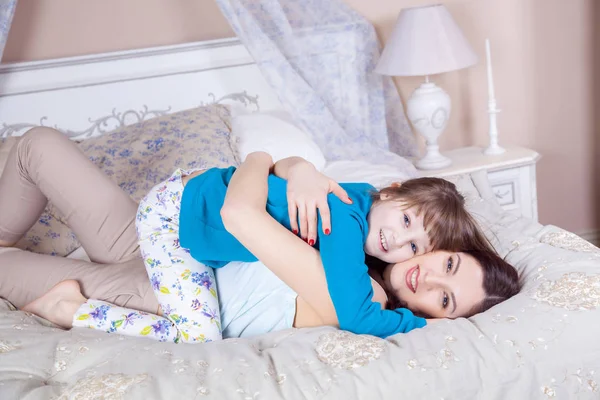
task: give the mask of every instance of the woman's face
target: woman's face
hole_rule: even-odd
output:
[[[395,201],[387,201],[386,195],[382,195],[382,201],[374,205],[368,215],[369,232],[364,247],[364,252],[385,262],[394,263],[408,260],[416,255],[427,253],[431,249],[427,233],[424,228],[422,215],[417,215],[415,208],[405,208],[402,203]]]
[[[414,313],[422,314],[435,318],[458,318],[469,314],[473,307],[483,301],[485,297],[483,286],[483,272],[479,263],[471,256],[465,253],[457,253],[442,251],[438,251],[414,257],[407,261],[388,265],[383,274],[384,283],[387,289],[394,294]]]

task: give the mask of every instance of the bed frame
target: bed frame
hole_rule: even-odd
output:
[[[272,110],[281,108],[278,99],[264,79],[246,48],[236,38],[177,45],[22,63],[0,65],[0,137],[21,135],[30,128],[38,125],[51,126],[78,140],[102,134],[119,127],[157,116],[215,102],[234,104],[254,110]]]

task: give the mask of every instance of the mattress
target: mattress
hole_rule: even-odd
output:
[[[484,176],[477,175],[453,178],[467,199],[468,205],[501,255],[518,269],[523,279],[523,290],[519,295],[485,312],[468,319],[444,320],[406,334],[398,334],[385,340],[365,335],[356,335],[331,328],[290,329],[248,339],[231,339],[208,344],[182,345],[155,342],[148,339],[125,337],[84,329],[61,330],[34,316],[12,309],[7,301],[0,304],[0,399],[277,399],[545,399],[549,398],[600,399],[600,275],[600,250],[573,234],[553,226],[545,226],[504,211],[496,203]]]

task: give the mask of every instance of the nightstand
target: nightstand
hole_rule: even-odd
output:
[[[438,170],[419,170],[421,176],[428,176],[445,177],[483,170],[487,170],[490,183],[500,205],[506,210],[516,210],[522,215],[537,221],[538,217],[536,179],[536,163],[541,157],[536,151],[519,147],[507,147],[505,153],[497,156],[487,156],[482,153],[483,149],[478,147],[466,147],[442,153],[453,161],[452,165],[446,168]]]

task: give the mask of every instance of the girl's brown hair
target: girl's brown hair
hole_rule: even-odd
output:
[[[465,208],[465,199],[458,191],[453,183],[440,178],[425,177],[408,180],[397,186],[386,187],[373,196],[374,204],[381,201],[396,201],[403,204],[403,208],[413,208],[418,215],[422,215],[424,227],[428,235],[432,251],[440,249],[452,251],[475,249],[494,251],[493,247],[481,232],[475,220]],[[389,199],[383,200],[379,199],[381,194],[387,195]]]

